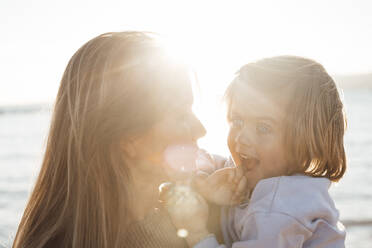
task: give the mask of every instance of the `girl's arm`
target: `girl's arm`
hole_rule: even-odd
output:
[[[226,248],[226,246],[222,244],[219,244],[217,240],[216,241],[216,237],[212,234],[207,236],[203,239],[193,246],[193,248]]]
[[[237,241],[231,244],[231,248],[260,248],[265,247],[276,248],[303,247],[304,242],[312,235],[311,231],[307,230],[304,226],[288,215],[267,213],[256,213],[248,217],[244,222],[241,232],[236,231],[240,237],[240,241]],[[218,244],[218,243],[214,236],[210,236],[205,238],[195,245],[194,248],[224,248],[227,246]]]
[[[246,219],[240,233],[240,241],[235,242],[232,244],[232,248],[252,248],[267,247],[276,248],[303,247],[306,243],[309,245],[311,241],[311,247],[322,247],[326,248],[337,247],[344,247],[344,241],[345,235],[327,224],[327,222],[318,220],[319,224],[314,231],[310,230],[292,216],[282,213],[273,213],[259,212],[251,215]]]

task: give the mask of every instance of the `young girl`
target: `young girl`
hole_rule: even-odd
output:
[[[343,139],[346,122],[341,101],[334,81],[319,63],[305,58],[290,56],[280,56],[260,60],[246,65],[241,68],[226,92],[230,130],[228,138],[228,145],[235,164],[244,169],[247,180],[247,199],[240,206],[223,209],[221,220],[224,241],[227,247],[239,248],[244,247],[344,247],[345,232],[339,221],[339,214],[328,192],[331,182],[336,182],[345,174],[346,162]],[[213,235],[207,235],[208,231],[195,228],[200,233],[205,233],[202,238],[190,229],[189,236],[195,236],[193,247],[225,247],[225,245],[219,245]],[[200,192],[206,199],[214,189],[210,187],[204,187]],[[188,217],[187,222],[193,223],[193,219]],[[174,219],[178,217],[171,214]]]

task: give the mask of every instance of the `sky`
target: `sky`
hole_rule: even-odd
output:
[[[217,95],[223,91],[235,71],[243,64],[261,57],[288,54],[310,57],[322,63],[331,74],[348,74],[367,73],[372,71],[372,0],[323,0],[301,1],[297,0],[221,1],[199,1],[151,0],[91,1],[68,0],[60,1],[44,0],[0,0],[0,30],[2,31],[0,41],[0,105],[6,105],[53,102],[64,70],[73,53],[88,40],[104,32],[130,30],[146,30],[158,32],[171,40],[175,50],[190,60],[198,72],[201,85],[206,92]]]

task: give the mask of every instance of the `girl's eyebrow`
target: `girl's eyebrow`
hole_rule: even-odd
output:
[[[278,120],[272,117],[268,116],[261,116],[263,117],[259,117],[256,119],[263,121],[267,121],[272,123],[273,124],[278,124]]]
[[[236,113],[238,112],[231,110],[233,111],[229,111],[228,116],[228,118],[234,118],[239,117],[240,119],[241,115],[242,114]]]
[[[228,116],[229,119],[234,118],[241,118],[245,119],[246,118],[251,119],[255,119],[261,121],[266,121],[276,125],[279,123],[280,123],[279,118],[279,117],[271,115],[264,115],[266,114],[258,115],[260,114],[256,115],[255,113],[251,113],[250,111],[240,111],[242,110],[238,108],[238,111],[235,109],[230,110]]]
[[[240,116],[237,112],[233,111],[230,111],[230,114],[228,115],[233,116]]]

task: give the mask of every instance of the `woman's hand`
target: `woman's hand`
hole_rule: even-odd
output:
[[[210,175],[199,171],[198,175],[194,181],[194,186],[199,193],[209,201],[218,205],[235,205],[241,203],[244,199],[246,195],[247,184],[247,180],[241,167],[229,167],[221,169],[214,172]]]
[[[160,199],[163,205],[168,212],[171,218],[173,223],[178,230],[184,229],[185,238],[189,245],[191,247],[210,234],[207,229],[208,211],[208,205],[201,195],[194,191],[188,186],[180,184],[173,185],[169,183],[167,184],[163,184],[160,188]]]

